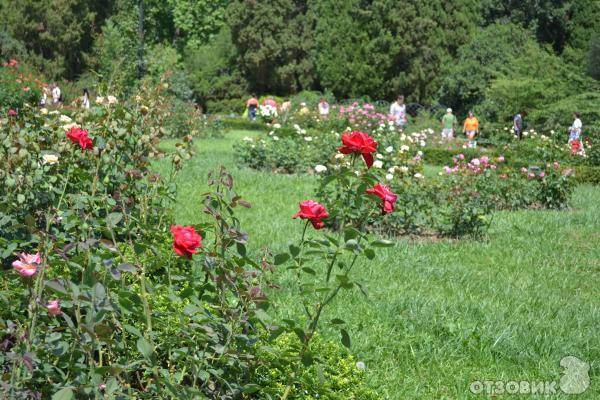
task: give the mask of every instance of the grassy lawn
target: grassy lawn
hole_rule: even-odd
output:
[[[368,383],[385,399],[443,399],[488,398],[485,394],[476,396],[469,393],[470,382],[477,380],[560,380],[561,369],[559,362],[563,356],[574,355],[591,364],[591,387],[581,396],[556,395],[551,398],[600,399],[600,278],[600,187],[580,186],[576,190],[571,210],[562,212],[548,211],[526,211],[496,214],[486,240],[432,241],[404,238],[395,247],[378,252],[376,259],[358,266],[357,275],[369,294],[367,299],[357,291],[344,292],[336,301],[324,319],[340,317],[349,323],[353,353],[366,364]],[[233,173],[238,192],[254,206],[251,210],[241,210],[239,216],[254,248],[268,246],[276,251],[301,234],[301,224],[291,219],[300,201],[311,197],[317,180],[313,177],[276,175],[240,168],[235,165],[231,146],[234,141],[258,133],[235,131],[223,139],[197,140],[198,154],[186,166],[179,179],[179,199],[174,211],[178,224],[195,223],[204,218],[201,212],[201,195],[207,190],[206,177],[208,170],[224,165]],[[283,289],[272,293],[277,314],[293,318],[299,315],[294,289],[287,271],[279,270],[276,279]],[[324,330],[325,334],[337,338],[337,332]],[[438,171],[427,168],[428,177]],[[162,145],[167,149],[174,144],[168,141]]]

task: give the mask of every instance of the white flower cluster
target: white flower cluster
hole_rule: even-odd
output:
[[[261,117],[271,119],[276,118],[278,115],[277,109],[274,107],[270,105],[260,105],[258,111],[258,115]]]

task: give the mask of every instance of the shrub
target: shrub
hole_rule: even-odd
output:
[[[318,359],[318,363],[303,370],[297,384],[289,395],[289,399],[333,399],[346,400],[351,399],[358,400],[377,399],[376,393],[365,387],[364,380],[364,371],[356,367],[356,361],[345,348],[334,342],[326,340],[317,335],[310,345],[310,350]],[[279,398],[284,394],[289,376],[294,373],[293,366],[301,348],[301,343],[295,334],[283,334],[268,348],[263,348],[258,356],[264,364],[257,368],[256,383],[263,387],[260,395],[261,399]]]
[[[36,105],[40,99],[40,90],[42,82],[37,78],[33,77],[31,73],[20,68],[17,60],[10,60],[4,65],[0,65],[0,112],[4,117],[9,109],[20,110],[26,103]]]

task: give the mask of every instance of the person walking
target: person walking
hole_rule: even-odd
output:
[[[457,121],[456,117],[454,116],[451,108],[447,108],[446,113],[442,118],[441,122],[442,130],[441,136],[443,140],[452,140],[453,138]]]
[[[580,118],[580,112],[573,112],[572,116],[574,120],[573,123],[569,129],[569,143],[571,147],[572,154],[577,154],[582,149],[581,140],[582,126],[582,122]]]
[[[84,88],[83,91],[82,104],[82,108],[87,109],[91,108],[90,107],[90,101],[89,92],[87,88]]]
[[[468,116],[464,122],[463,128],[463,132],[467,137],[469,141],[467,146],[470,148],[476,148],[476,138],[479,133],[479,121],[474,115],[472,111],[469,111]]]
[[[318,107],[319,114],[321,119],[328,119],[330,107],[329,108],[329,103],[323,98],[321,98]]]
[[[513,121],[513,129],[518,138],[518,140],[522,140],[523,130],[523,118],[524,112],[519,112],[514,116]]]
[[[390,107],[390,114],[395,122],[397,127],[399,127],[401,131],[404,130],[407,121],[406,112],[406,106],[404,103],[404,95],[399,95],[394,103]]]
[[[52,95],[53,104],[58,104],[61,100],[61,91],[57,83],[54,83],[51,91]]]
[[[252,94],[251,98],[247,101],[246,105],[248,112],[248,118],[251,122],[256,120],[256,115],[259,104],[258,100],[256,97],[256,95]]]
[[[44,84],[41,95],[40,103],[39,103],[41,107],[45,107],[48,101],[48,89],[46,85]]]

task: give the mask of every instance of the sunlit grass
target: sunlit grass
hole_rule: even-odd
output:
[[[496,213],[486,240],[436,241],[404,238],[393,248],[379,252],[375,261],[365,261],[356,268],[357,279],[364,284],[368,298],[357,291],[344,292],[326,313],[324,320],[339,316],[348,322],[352,339],[352,350],[366,365],[368,382],[384,399],[443,399],[488,398],[469,394],[469,383],[475,380],[558,380],[560,376],[559,360],[565,355],[574,355],[591,363],[591,388],[578,399],[600,399],[600,352],[598,329],[600,325],[600,208],[598,187],[582,186],[577,188],[571,209],[567,211],[528,211]],[[254,206],[250,210],[240,209],[239,216],[250,237],[250,246],[256,249],[266,246],[278,251],[301,234],[301,225],[290,218],[297,210],[297,202],[314,197],[315,177],[278,175],[250,170],[236,165],[231,148],[234,141],[261,133],[235,131],[223,138],[197,141],[198,154],[186,165],[178,181],[179,197],[173,212],[178,223],[196,223],[204,218],[201,212],[201,195],[207,190],[206,177],[209,170],[224,164],[234,176],[237,191]],[[300,316],[295,289],[286,270],[277,270],[276,279],[283,287],[271,293],[274,302],[273,313],[294,318]],[[426,167],[426,176],[436,175],[438,168]],[[326,334],[336,337],[338,333],[325,329]],[[165,141],[164,148],[168,149],[174,143]]]

